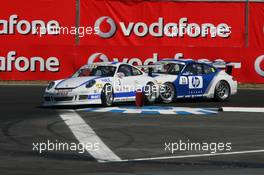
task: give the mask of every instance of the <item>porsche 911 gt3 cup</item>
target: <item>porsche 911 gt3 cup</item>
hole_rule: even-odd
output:
[[[218,68],[225,68],[227,64],[222,62],[212,64],[192,60],[166,59],[156,63],[153,67],[153,76],[157,80],[160,87],[160,98],[163,102],[168,103],[172,102],[176,98],[188,98],[201,97],[214,98],[218,101],[224,101],[229,100],[230,96],[237,93],[237,83],[232,76],[228,74],[223,70]]]
[[[105,106],[111,106],[115,102],[131,101],[135,101],[136,92],[141,91],[146,94],[146,100],[153,103],[158,96],[158,90],[155,91],[155,87],[159,88],[155,79],[151,77],[147,74],[136,67],[128,64],[113,62],[107,63],[97,63],[89,65],[86,65],[81,68],[71,77],[66,79],[54,81],[49,84],[45,91],[44,98],[44,106],[63,105],[71,105],[94,104],[101,104]]]

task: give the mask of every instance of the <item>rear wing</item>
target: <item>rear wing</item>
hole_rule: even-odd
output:
[[[241,68],[241,63],[239,62],[227,62],[220,60],[222,61],[209,61],[205,60],[207,61],[198,61],[201,62],[205,63],[210,64],[216,68],[220,69],[225,70],[227,74],[231,75],[233,70],[233,68]]]

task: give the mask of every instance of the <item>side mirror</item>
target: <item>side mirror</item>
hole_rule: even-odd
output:
[[[117,77],[121,79],[125,77],[125,74],[122,72],[118,72],[117,75]]]
[[[153,68],[149,68],[148,72],[148,76],[152,76],[153,74]]]

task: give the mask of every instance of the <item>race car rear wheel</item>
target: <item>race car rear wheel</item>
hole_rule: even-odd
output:
[[[216,101],[220,101],[221,102],[229,100],[230,96],[230,88],[229,84],[225,81],[221,80],[223,81],[220,81],[216,84],[214,97]]]
[[[112,106],[114,98],[113,89],[111,85],[110,84],[106,84],[103,89],[102,92],[101,96],[102,104],[102,105],[107,107]]]
[[[146,84],[148,85],[146,86],[144,91],[146,92],[144,92],[146,103],[154,103],[157,97],[158,92],[155,91],[156,87],[154,90],[154,83],[151,82]]]
[[[168,82],[166,84],[165,82],[162,86],[160,93],[160,99],[163,101],[161,102],[167,103],[171,103],[175,98],[176,94],[176,90],[173,84]]]

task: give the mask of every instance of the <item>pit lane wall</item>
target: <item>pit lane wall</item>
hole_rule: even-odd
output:
[[[0,80],[53,80],[68,77],[83,64],[99,61],[115,61],[128,62],[134,64],[148,64],[163,58],[186,58],[215,60],[220,59],[229,62],[240,62],[242,67],[234,69],[234,76],[240,83],[264,83],[264,3],[252,1],[248,2],[238,1],[234,2],[184,1],[151,1],[131,0],[125,1],[117,0],[10,0],[8,1],[0,2],[1,9],[0,16]],[[57,32],[53,27],[61,29]]]

